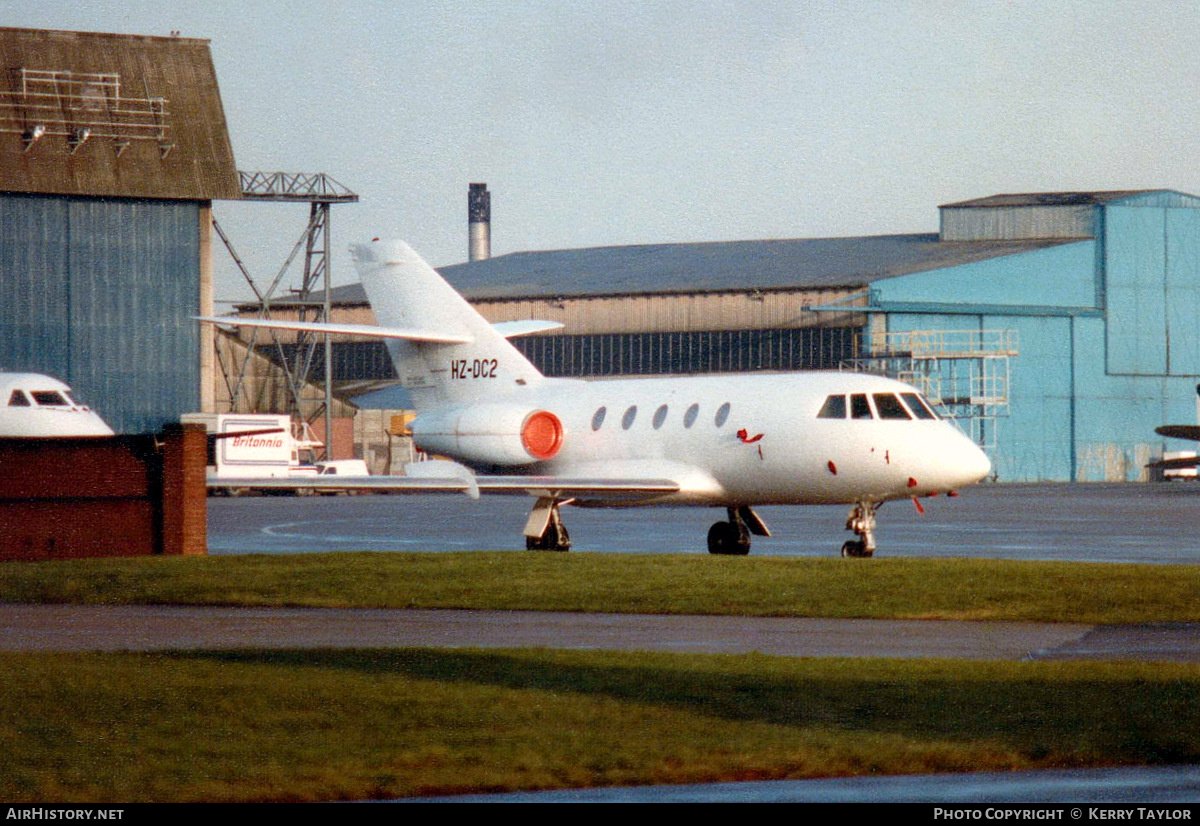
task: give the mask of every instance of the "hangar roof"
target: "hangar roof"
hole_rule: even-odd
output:
[[[936,233],[828,239],[766,240],[606,247],[514,253],[438,269],[469,300],[635,294],[639,295],[740,290],[859,289],[879,279],[954,266],[1071,242],[1063,239],[1023,241],[940,242]],[[332,300],[340,305],[366,303],[361,285],[353,284],[333,289]]]
[[[1197,206],[1200,202],[1196,197],[1173,190],[1118,190],[1113,191],[1024,193],[1020,194],[1001,194],[943,205],[939,208],[971,208],[1104,205],[1118,201],[1144,202],[1148,205],[1162,206],[1164,200],[1177,202],[1182,206]]]
[[[208,40],[30,29],[0,28],[0,183],[0,192],[168,199],[204,200],[240,198],[240,188]]]

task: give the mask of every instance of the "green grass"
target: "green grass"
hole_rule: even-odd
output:
[[[358,799],[486,791],[856,775],[1194,762],[1200,758],[1200,666],[1113,663],[978,663],[864,660],[817,660],[740,656],[525,651],[339,650],[207,653],[0,655],[0,799],[16,802],[93,802]]]
[[[674,614],[991,620],[1102,623],[1200,621],[1200,566],[1163,566],[971,560],[726,558],[692,555],[477,553],[354,553],[186,558],[149,558],[0,564],[0,601],[277,606],[509,609]]]

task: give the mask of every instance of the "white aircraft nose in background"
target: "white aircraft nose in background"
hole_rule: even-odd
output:
[[[42,374],[0,372],[0,437],[39,438],[110,436],[115,434],[98,414],[72,397],[70,387],[58,379]]]

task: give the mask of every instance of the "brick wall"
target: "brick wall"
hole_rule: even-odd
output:
[[[0,439],[0,559],[50,559],[106,556],[173,555],[201,555],[206,553],[205,433],[202,425],[174,425],[157,435],[62,439]]]

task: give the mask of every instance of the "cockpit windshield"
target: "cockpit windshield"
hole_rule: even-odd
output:
[[[818,418],[827,419],[844,419],[846,416],[846,401],[844,395],[829,395],[817,415]]]
[[[937,419],[938,417],[929,404],[919,395],[915,393],[905,393],[901,395],[908,407],[918,419]]]
[[[817,414],[818,419],[846,419],[848,414],[850,419],[865,420],[876,418],[883,420],[936,420],[940,418],[929,403],[918,393],[876,393],[872,394],[849,394],[849,405],[845,394],[834,394],[827,397]]]
[[[853,394],[851,397],[851,419],[872,419],[872,414],[866,394]]]
[[[34,400],[38,406],[69,406],[69,403],[60,392],[50,390],[48,391],[31,391]]]
[[[877,393],[872,396],[880,419],[903,420],[908,420],[912,418],[895,395],[890,393]]]

